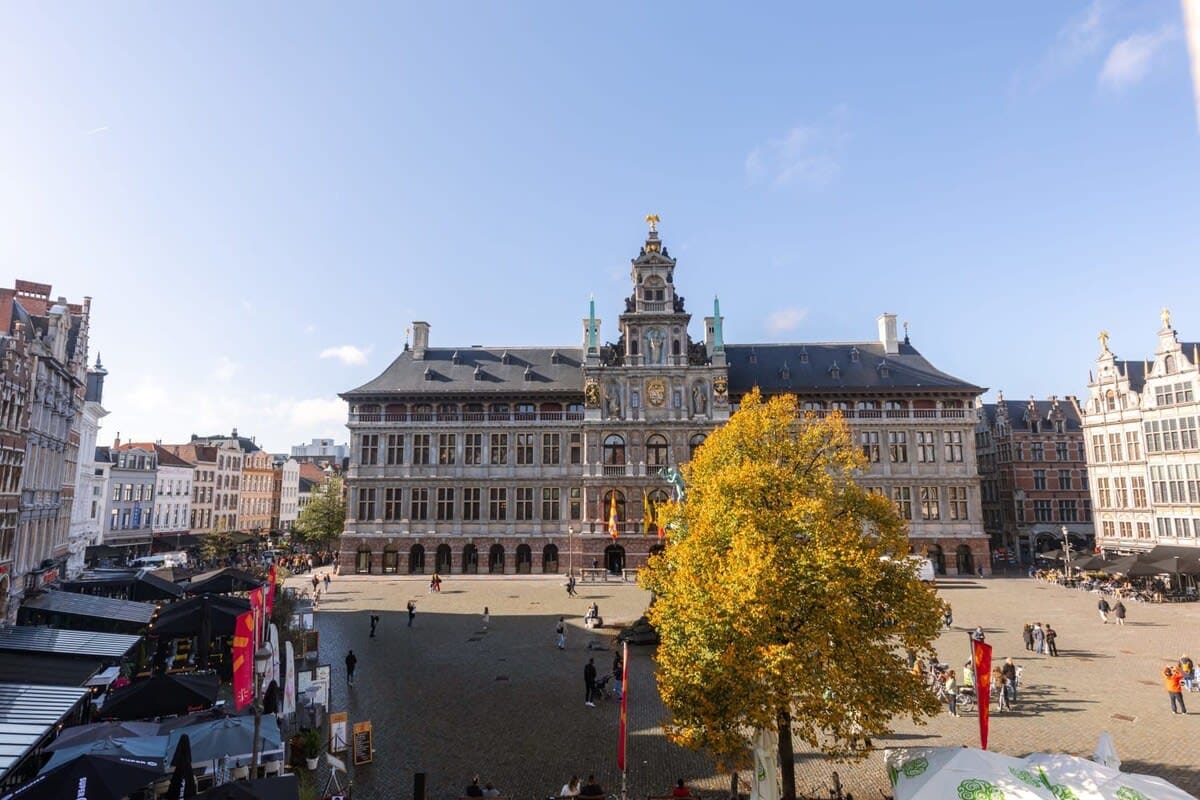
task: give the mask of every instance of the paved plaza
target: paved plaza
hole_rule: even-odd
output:
[[[355,799],[410,798],[414,772],[426,772],[431,799],[457,798],[474,774],[494,783],[507,796],[543,800],[574,774],[594,773],[608,792],[619,791],[616,750],[619,703],[609,700],[585,707],[582,673],[590,656],[602,675],[611,668],[612,650],[588,650],[588,645],[609,647],[618,627],[641,615],[649,595],[632,584],[580,584],[578,598],[568,598],[559,577],[448,576],[441,594],[429,595],[424,577],[338,576],[323,597],[318,615],[322,662],[334,665],[334,710],[346,709],[353,721],[370,719],[374,726],[375,760],[354,773]],[[1200,732],[1200,694],[1187,695],[1190,715],[1172,716],[1160,678],[1161,667],[1185,653],[1200,653],[1191,631],[1197,630],[1200,604],[1164,605],[1130,604],[1126,627],[1100,624],[1095,595],[1021,578],[941,581],[939,593],[953,605],[955,626],[943,635],[937,649],[943,660],[961,666],[968,653],[968,630],[982,624],[997,659],[1013,654],[1026,671],[1015,711],[992,714],[991,749],[1017,755],[1045,749],[1088,756],[1102,730],[1111,732],[1127,770],[1160,774],[1193,793],[1200,793],[1200,773],[1192,750]],[[630,647],[629,796],[665,793],[679,776],[701,790],[726,793],[729,782],[707,757],[671,746],[659,727],[664,714],[653,685],[652,647]],[[878,753],[857,764],[834,764],[814,753],[797,754],[798,792],[825,795],[833,769],[857,798],[878,797],[887,784]],[[896,734],[874,746],[979,745],[976,716],[954,718],[944,714],[922,728],[902,721]],[[1022,622],[1050,622],[1059,633],[1059,659],[1026,653],[1020,636]],[[582,628],[583,613],[594,600],[607,626],[595,634]],[[356,687],[347,689],[342,660],[349,647],[359,656]],[[566,651],[554,648],[554,627],[560,614],[569,622]],[[368,638],[370,611],[381,615],[377,638]],[[408,629],[405,605],[411,598],[417,605],[415,624]],[[486,631],[481,618],[485,605],[491,612]]]

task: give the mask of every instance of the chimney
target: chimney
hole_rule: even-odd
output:
[[[121,441],[119,431],[115,439],[114,438],[114,443],[113,448],[118,449],[121,445]]]
[[[897,328],[896,315],[891,313],[883,313],[877,319],[879,339],[884,348],[886,354],[899,354],[899,345],[897,335]]]
[[[429,323],[422,321],[413,321],[412,325],[413,331],[413,346],[412,348],[414,360],[424,360],[425,354],[429,344],[429,333],[430,327]]]

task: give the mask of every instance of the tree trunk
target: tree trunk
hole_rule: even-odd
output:
[[[781,800],[796,800],[795,768],[793,747],[790,724],[791,720],[790,711],[786,709],[779,709],[777,716],[778,738],[778,752],[781,782]]]

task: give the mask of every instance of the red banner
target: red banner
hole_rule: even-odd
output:
[[[276,592],[277,576],[276,567],[273,562],[268,569],[268,581],[265,605],[267,618],[270,619],[273,612],[273,603]]]
[[[622,679],[621,706],[619,724],[619,738],[617,758],[617,766],[624,773],[626,768],[627,711],[627,700],[629,692],[628,673],[628,644],[626,641],[623,645],[622,660]]]
[[[975,674],[975,687],[979,718],[981,749],[987,750],[988,742],[992,648],[993,647],[982,641],[972,639],[972,657]]]
[[[232,672],[235,709],[239,710],[250,704],[253,698],[255,635],[254,611],[248,611],[238,616],[236,623],[232,647],[233,668]]]
[[[249,592],[249,596],[251,611],[254,616],[254,629],[261,639],[262,634],[265,630],[264,618],[265,602],[265,592],[261,586]],[[256,641],[255,646],[261,643],[261,641]]]
[[[618,529],[617,509],[616,500],[616,493],[614,489],[610,495],[610,506],[608,526],[610,536],[615,542],[619,536]]]

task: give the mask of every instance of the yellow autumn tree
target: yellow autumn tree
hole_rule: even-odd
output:
[[[711,752],[724,761],[744,765],[748,738],[757,727],[778,732],[784,798],[795,798],[793,737],[838,758],[861,755],[860,742],[887,733],[898,716],[918,720],[935,714],[939,707],[932,694],[906,668],[906,650],[925,654],[940,631],[942,606],[932,589],[919,581],[911,564],[905,526],[888,498],[865,491],[856,482],[866,465],[840,415],[823,419],[799,415],[796,397],[783,395],[764,402],[757,391],[747,396],[726,425],[713,433],[684,469],[686,499],[672,506],[667,547],[641,574],[641,582],[656,595],[648,615],[662,638],[656,654],[658,688],[670,715],[665,727],[672,742]]]

